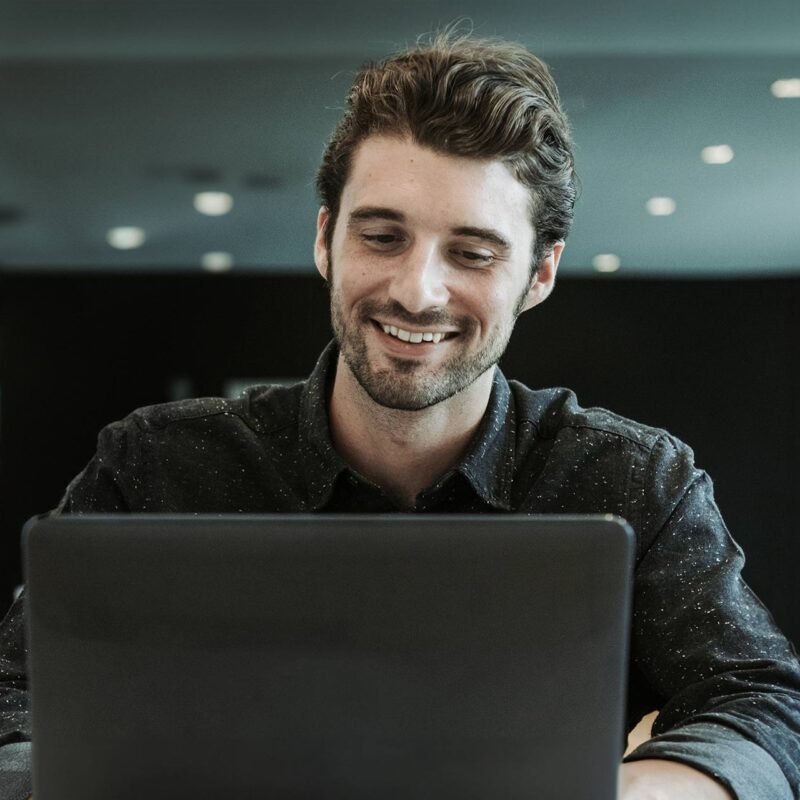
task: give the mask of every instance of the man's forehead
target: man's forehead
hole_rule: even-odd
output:
[[[355,150],[352,158],[350,172],[346,186],[352,183],[367,184],[384,182],[390,185],[398,178],[412,182],[427,178],[434,178],[471,184],[478,183],[502,186],[507,189],[526,197],[529,189],[520,183],[503,160],[498,158],[478,158],[442,152],[415,142],[409,137],[378,135],[373,135],[361,142]]]

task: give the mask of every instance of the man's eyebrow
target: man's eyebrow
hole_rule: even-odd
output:
[[[365,206],[353,210],[349,216],[349,224],[377,219],[405,223],[407,217],[400,211],[387,207]],[[460,226],[450,230],[452,234],[458,236],[467,236],[484,240],[492,243],[506,250],[511,250],[511,243],[497,231],[493,229],[483,228],[472,226]]]
[[[452,234],[460,236],[467,236],[482,239],[491,242],[504,249],[511,250],[511,243],[496,230],[467,226],[462,226],[452,230]]]
[[[405,222],[406,218],[402,212],[386,207],[381,207],[368,206],[355,209],[349,215],[349,223],[379,219],[401,222]]]

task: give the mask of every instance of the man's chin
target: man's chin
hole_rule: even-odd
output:
[[[461,380],[454,380],[454,372],[464,372],[451,362],[434,367],[425,359],[406,357],[393,353],[371,351],[366,345],[359,350],[343,350],[344,359],[356,381],[371,400],[383,408],[401,411],[421,411],[448,400],[474,381],[477,375],[471,375],[466,381],[464,373],[460,375]]]
[[[398,381],[373,375],[369,376],[360,375],[356,372],[356,379],[368,396],[377,404],[387,409],[407,411],[420,411],[440,402],[442,398],[437,397],[435,392],[425,391],[418,386],[406,386],[398,385]],[[405,373],[412,372],[418,366],[415,362],[411,362],[412,369],[408,369]],[[405,360],[403,364],[409,364]]]

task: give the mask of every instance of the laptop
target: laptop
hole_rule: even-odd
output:
[[[629,525],[613,516],[395,515],[71,516],[30,520],[24,532],[33,727],[33,782],[35,800],[251,799],[398,800],[548,800],[613,800],[623,748],[633,540]]]

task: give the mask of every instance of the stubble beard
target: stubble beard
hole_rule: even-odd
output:
[[[470,341],[477,328],[475,321],[468,317],[453,318],[444,311],[433,311],[413,316],[397,302],[383,304],[367,300],[361,302],[354,311],[352,326],[343,314],[340,292],[331,284],[331,317],[334,334],[344,361],[361,387],[374,402],[384,407],[397,410],[418,411],[447,400],[470,386],[483,374],[497,363],[507,347],[516,318],[521,310],[521,300],[517,302],[512,318],[508,323],[497,329],[478,351],[470,354],[460,349],[431,372],[425,363],[414,359],[390,358],[392,367],[376,368],[370,361],[366,333],[376,317],[392,318],[410,323],[412,327],[435,330],[439,327],[456,327],[464,341]],[[456,341],[447,347],[460,347]]]

